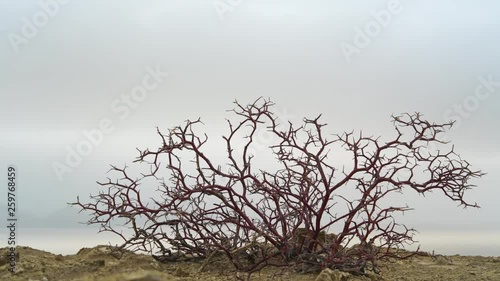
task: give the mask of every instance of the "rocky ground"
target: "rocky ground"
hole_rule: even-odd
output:
[[[160,263],[149,256],[127,252],[119,260],[108,246],[98,246],[93,248],[83,248],[77,254],[64,256],[26,247],[18,247],[19,260],[16,266],[16,273],[12,274],[8,271],[9,267],[7,256],[8,252],[7,248],[0,249],[0,280],[79,281],[102,280],[153,281],[168,280],[236,280],[235,273],[231,272],[231,265],[214,262],[202,272],[198,272],[202,264],[196,262]],[[500,257],[460,256],[456,255],[434,259],[427,257],[417,257],[407,260],[383,264],[381,275],[355,276],[334,271],[325,271],[320,274],[301,274],[286,270],[269,268],[253,274],[251,280],[269,280],[340,281],[385,280],[401,281],[434,280],[483,280],[500,281]]]

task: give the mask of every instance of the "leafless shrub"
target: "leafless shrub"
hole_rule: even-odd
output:
[[[81,203],[79,199],[74,204],[93,214],[88,224],[100,224],[103,231],[114,232],[125,240],[121,248],[147,251],[162,261],[192,258],[202,258],[208,261],[217,255],[225,256],[234,266],[235,271],[251,273],[268,266],[306,265],[319,270],[326,267],[361,273],[368,269],[377,271],[377,261],[388,257],[402,259],[410,256],[412,252],[398,251],[413,241],[413,230],[395,221],[394,214],[411,210],[404,203],[388,202],[391,194],[411,190],[424,194],[436,190],[465,207],[479,207],[464,200],[465,191],[474,187],[469,180],[483,176],[483,172],[471,170],[468,162],[463,159],[438,137],[454,123],[436,124],[425,121],[419,113],[391,116],[397,136],[388,141],[354,132],[326,136],[321,118],[305,119],[301,126],[277,124],[271,109],[273,105],[271,101],[260,98],[246,107],[235,101],[234,119],[228,121],[229,133],[223,137],[227,149],[225,153],[226,163],[219,164],[208,158],[204,149],[209,137],[194,132],[201,120],[189,121],[164,133],[158,131],[162,146],[155,150],[140,150],[136,162],[149,166],[149,172],[136,178],[129,175],[127,168],[111,167],[119,179],[98,183],[105,189],[91,198],[91,203]],[[254,139],[256,130],[265,127],[277,141],[269,149],[276,158],[276,171],[259,170],[254,163],[255,155],[249,154],[247,149]],[[157,196],[148,205],[141,196],[140,186],[148,178],[158,183]],[[344,149],[352,155],[353,162],[348,166],[341,166],[327,157],[334,147]],[[130,238],[115,229],[114,219],[124,219],[134,233]],[[449,150],[433,153],[424,150],[431,143],[438,143]],[[241,141],[246,142],[241,153],[235,153],[234,146],[241,147]],[[335,236],[329,233],[334,228]],[[167,179],[159,174],[166,173]]]

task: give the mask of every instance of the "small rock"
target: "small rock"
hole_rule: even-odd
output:
[[[150,265],[150,266],[155,269],[159,269],[159,264],[156,262],[152,262],[148,264]]]
[[[181,277],[185,277],[189,276],[189,273],[185,271],[180,267],[177,267],[173,273],[174,276]]]
[[[104,267],[105,265],[105,260],[92,260],[94,261],[90,261],[86,262],[88,265],[93,266],[100,267]]]
[[[342,272],[338,270],[324,269],[318,276],[315,280],[316,281],[347,281],[350,275],[350,274],[343,272]]]
[[[381,275],[373,273],[374,272],[368,272],[365,276],[369,278],[372,281],[381,281],[385,279],[381,276]]]
[[[108,247],[104,246],[103,247],[99,247],[97,250],[102,253],[106,254],[111,253],[111,251]]]
[[[133,274],[125,279],[125,280],[130,281],[162,281],[166,280],[165,277],[165,276],[151,272],[145,271],[147,272],[142,272]]]
[[[17,266],[14,271],[14,274],[20,274],[25,271],[24,268]]]

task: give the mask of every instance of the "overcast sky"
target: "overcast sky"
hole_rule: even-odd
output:
[[[66,207],[65,203],[98,191],[95,181],[105,179],[109,164],[123,165],[135,159],[137,147],[154,149],[160,144],[154,127],[167,128],[180,124],[185,120],[201,117],[210,136],[215,141],[226,131],[225,120],[235,99],[247,104],[262,95],[276,103],[276,110],[296,121],[322,113],[331,134],[360,129],[368,134],[388,136],[391,132],[390,115],[405,112],[421,112],[429,120],[439,122],[457,119],[457,127],[447,135],[456,146],[456,150],[475,167],[488,173],[469,194],[470,201],[477,201],[483,208],[463,210],[437,192],[423,199],[411,193],[407,200],[416,210],[403,217],[409,225],[437,231],[494,231],[500,235],[499,143],[500,103],[500,3],[496,1],[371,1],[361,4],[350,1],[272,1],[266,0],[164,1],[61,1],[0,0],[0,168],[0,182],[6,182],[5,166],[15,164],[19,170],[18,202],[23,211],[43,216]],[[67,165],[68,149],[76,149],[81,142],[88,139],[82,131],[92,132],[102,126],[109,130],[81,161],[61,174],[55,171],[54,165]]]

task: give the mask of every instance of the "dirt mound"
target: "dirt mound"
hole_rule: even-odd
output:
[[[99,280],[122,281],[157,281],[180,280],[201,280],[205,281],[226,280],[235,280],[235,273],[231,271],[231,265],[218,262],[213,263],[200,273],[201,262],[176,262],[160,263],[151,257],[126,251],[118,252],[107,246],[98,246],[91,248],[82,248],[76,255],[56,255],[48,252],[27,247],[18,247],[19,258],[16,267],[16,273],[12,274],[9,270],[8,248],[0,249],[0,280],[47,281],[95,281]],[[382,265],[382,275],[357,276],[330,270],[326,270],[320,274],[300,274],[285,269],[267,268],[258,273],[252,274],[252,280],[286,280],[303,281],[324,280],[367,281],[385,280],[390,281],[449,280],[473,280],[500,281],[500,257],[442,256],[438,258],[418,257],[402,261],[387,262]]]
[[[157,266],[151,258],[147,256],[128,253],[123,254],[122,258],[118,259],[109,246],[98,246],[93,248],[83,248],[75,255],[67,255],[69,256],[57,255],[28,247],[16,247],[20,257],[15,268],[15,274],[8,273],[9,264],[2,264],[1,269],[0,280],[46,280],[50,281],[55,280],[102,280],[103,276],[141,269],[155,269]],[[1,252],[8,252],[5,248]]]

